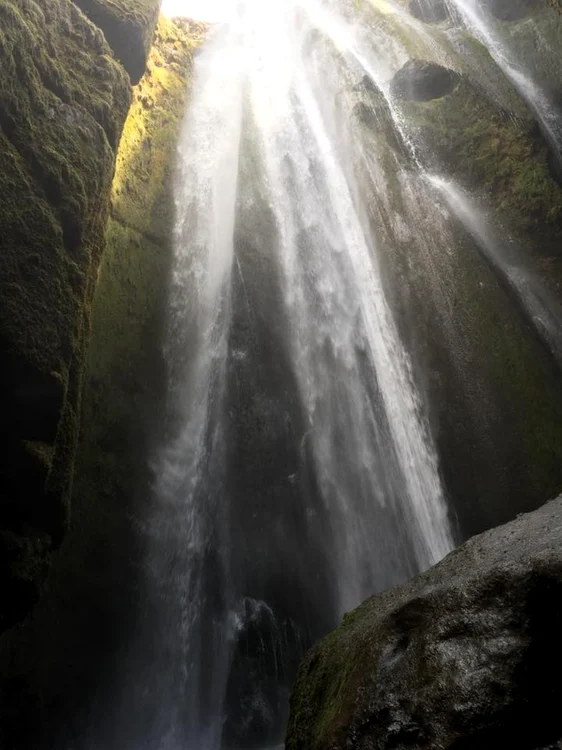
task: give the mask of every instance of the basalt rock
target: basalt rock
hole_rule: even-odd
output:
[[[127,626],[145,620],[147,611],[137,609],[140,530],[130,519],[141,517],[152,479],[147,463],[148,431],[153,438],[162,412],[166,380],[161,345],[174,222],[173,177],[177,140],[189,90],[193,51],[204,35],[204,26],[179,20],[175,24],[161,17],[143,80],[132,91],[132,102],[119,144],[111,193],[110,216],[105,228],[105,249],[97,271],[97,282],[92,304],[90,342],[84,368],[84,384],[81,402],[81,430],[74,462],[71,527],[61,547],[53,557],[47,591],[25,622],[3,634],[0,644],[0,747],[15,750],[62,747],[61,733],[79,731],[79,723],[104,685],[108,698],[105,715],[123,710],[113,693],[107,665],[114,666],[132,637]],[[27,548],[37,556],[46,542],[40,534],[36,540],[6,539],[14,550],[12,566],[19,566],[26,581],[38,572],[30,567],[23,569]]]
[[[2,365],[0,396],[2,459],[0,470],[0,582],[4,594],[0,614],[0,631],[20,620],[38,599],[53,551],[61,542],[68,526],[83,373],[90,326],[90,307],[104,245],[116,151],[130,103],[130,76],[114,57],[122,58],[133,78],[142,72],[156,19],[158,0],[78,3],[87,15],[70,0],[0,0],[0,197],[0,354]]]
[[[445,96],[453,91],[459,79],[459,75],[454,71],[434,63],[421,60],[410,60],[395,74],[391,87],[392,95],[398,99],[410,101],[425,102]]]
[[[293,690],[286,750],[383,750],[392,749],[490,750],[501,746],[529,750],[558,746],[562,731],[560,672],[562,665],[562,644],[559,637],[562,619],[562,498],[534,512],[471,540],[429,571],[404,585],[372,598],[344,617],[341,626],[310,651],[302,664]]]

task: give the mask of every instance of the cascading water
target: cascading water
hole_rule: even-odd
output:
[[[170,368],[169,437],[156,464],[155,517],[151,519],[150,572],[158,632],[153,672],[145,676],[158,706],[143,733],[143,748],[265,747],[282,740],[289,683],[304,648],[368,595],[408,577],[438,561],[453,545],[435,452],[406,353],[386,298],[379,266],[377,239],[372,233],[353,164],[363,145],[350,130],[351,104],[340,96],[352,79],[365,74],[361,63],[369,52],[354,26],[327,4],[311,0],[266,3],[256,0],[240,3],[230,22],[213,31],[197,63],[195,86],[182,138],[176,191],[177,221],[167,353]]]
[[[303,653],[367,596],[409,578],[442,558],[458,541],[544,501],[562,487],[560,436],[562,432],[562,314],[556,300],[561,291],[562,194],[549,155],[556,151],[561,126],[551,90],[519,51],[523,25],[538,39],[555,10],[545,8],[505,27],[475,0],[233,0],[226,22],[213,26],[194,63],[193,86],[179,144],[174,190],[176,213],[164,349],[168,375],[149,374],[146,391],[168,387],[162,424],[129,418],[143,398],[118,361],[141,341],[137,331],[103,361],[99,391],[95,361],[88,379],[96,390],[88,411],[92,433],[81,461],[88,504],[95,481],[125,454],[127,470],[137,459],[142,468],[129,484],[122,466],[110,477],[96,511],[78,504],[74,546],[84,543],[84,555],[67,554],[31,630],[22,626],[22,653],[7,657],[26,679],[7,679],[0,696],[16,716],[42,714],[36,742],[16,747],[58,750],[281,750],[287,720],[290,687]],[[115,305],[96,327],[116,319],[134,294],[137,313],[146,299],[149,353],[154,355],[163,289],[131,285],[130,268],[119,266],[122,236],[138,241],[117,215],[106,278],[119,271],[109,294],[103,289],[97,305]],[[145,204],[139,182],[120,196],[134,213],[167,198],[168,185],[158,184],[169,155],[150,135],[176,95],[170,90],[160,113],[157,95],[145,101],[151,120],[129,172],[133,182],[149,163],[157,172]],[[145,85],[163,89],[170,81],[159,65],[178,65],[164,26]],[[26,692],[33,634],[42,639],[46,622],[57,634],[35,649],[38,690]],[[149,264],[169,246],[138,235],[142,251],[132,262]],[[94,419],[107,388],[109,414],[118,393],[135,399],[106,421]],[[67,574],[68,568],[88,556],[101,575]],[[118,444],[141,424],[145,433],[129,453]],[[147,466],[141,460],[146,437],[158,444]],[[113,560],[124,564],[106,598],[102,583],[114,576]],[[67,616],[78,591],[80,616]],[[184,44],[187,23],[175,30]],[[61,591],[63,628],[57,631]],[[100,434],[115,423],[115,435]]]

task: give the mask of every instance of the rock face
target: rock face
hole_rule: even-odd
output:
[[[382,750],[387,748],[477,750],[506,747],[530,750],[555,746],[562,735],[562,719],[559,709],[562,693],[558,677],[562,664],[562,644],[559,637],[562,621],[562,498],[512,522],[473,539],[428,572],[409,583],[374,597],[345,617],[340,627],[309,652],[301,667],[293,692],[286,748],[290,750]]]
[[[115,55],[129,73],[132,84],[138,83],[145,70],[147,60],[152,43],[160,6],[162,0],[73,0],[97,27],[102,30]]]
[[[443,97],[452,92],[459,79],[459,75],[454,71],[433,63],[420,60],[409,60],[395,75],[392,82],[392,93],[396,98],[409,101],[424,102]]]
[[[103,248],[117,148],[130,102],[130,78],[113,56],[127,57],[121,49],[139,50],[134,61],[126,60],[133,76],[140,72],[153,31],[158,2],[100,2],[84,4],[91,17],[102,22],[93,9],[107,9],[101,32],[71,0],[0,0],[0,159],[0,242],[0,356],[2,363],[0,399],[3,456],[0,471],[0,584],[4,593],[0,615],[0,631],[21,619],[36,601],[49,564],[51,551],[60,544],[68,524],[75,448],[78,440],[80,397],[90,322],[90,307]]]
[[[172,189],[176,143],[189,90],[193,49],[203,38],[204,28],[196,24],[176,24],[160,18],[145,75],[133,92],[132,102],[120,142],[111,194],[110,214],[93,302],[90,344],[85,365],[80,437],[75,458],[71,527],[51,566],[47,592],[26,622],[4,634],[0,643],[0,747],[15,750],[61,746],[61,729],[72,735],[103,683],[111,705],[103,711],[121,710],[117,699],[112,703],[112,669],[131,638],[129,628],[146,615],[138,601],[139,526],[130,520],[140,518],[150,482],[146,460],[148,430],[155,431],[165,385],[165,370],[160,351],[174,217]]]
[[[3,458],[0,473],[0,581],[4,594],[0,616],[0,630],[22,617],[37,596],[52,546],[60,542],[67,524],[73,455],[78,432],[77,414],[88,323],[88,306],[102,249],[114,163],[114,152],[130,101],[128,77],[115,61],[103,36],[69,0],[39,3],[32,0],[0,1],[0,63],[3,71],[0,83],[0,193],[3,202],[0,217],[0,354],[2,361],[1,397]]]
[[[486,0],[483,4],[488,7],[493,15],[497,18],[504,21],[510,21],[517,20],[526,16],[537,0]]]
[[[438,23],[449,19],[449,12],[445,0],[410,0],[409,9],[413,16],[427,23]]]
[[[550,175],[549,148],[530,113],[484,49],[461,33],[454,38],[457,57],[447,62],[447,68],[457,67],[457,82],[449,94],[425,101],[397,98],[394,105],[402,112],[403,133],[397,132],[383,95],[364,83],[365,95],[355,111],[363,126],[369,129],[385,175],[382,189],[391,192],[389,207],[380,198],[381,188],[364,187],[365,194],[373,194],[371,217],[383,251],[387,247],[387,282],[404,338],[421,373],[417,380],[426,390],[446,485],[462,527],[469,536],[511,519],[515,513],[533,509],[562,490],[562,392],[559,373],[522,312],[520,305],[482,254],[481,247],[460,222],[444,221],[436,205],[424,197],[426,186],[400,180],[396,189],[396,175],[410,168],[413,147],[425,170],[461,186],[468,199],[488,213],[495,227],[509,228],[527,265],[556,299],[562,299],[562,266],[559,249],[562,238],[562,188]],[[407,233],[395,218],[398,213],[416,231]],[[409,153],[401,136],[408,136]]]

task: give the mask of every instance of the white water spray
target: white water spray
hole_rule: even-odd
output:
[[[351,166],[349,125],[353,114],[342,105],[341,90],[380,68],[355,26],[318,0],[264,3],[250,0],[239,3],[232,19],[214,31],[197,63],[195,86],[180,146],[181,165],[176,189],[177,221],[167,356],[172,376],[170,396],[170,437],[157,462],[157,514],[152,530],[151,577],[165,615],[161,630],[164,649],[179,660],[166,679],[165,710],[155,724],[162,748],[214,748],[245,735],[273,744],[280,736],[275,713],[286,699],[272,683],[284,680],[288,650],[321,631],[368,595],[432,565],[450,550],[453,543],[432,439],[380,277],[376,237],[371,236]],[[249,386],[240,373],[251,377],[265,368],[279,384],[272,397],[269,382],[244,395]],[[269,455],[282,432],[294,446],[295,459]],[[241,663],[237,643],[242,637],[250,651],[266,632],[269,645]],[[322,624],[303,626],[315,617],[314,597],[333,602]],[[278,363],[259,359],[270,335],[278,337]],[[229,717],[230,694],[244,693],[236,720]],[[289,599],[293,577],[305,603],[298,609]],[[246,469],[242,443],[250,440],[252,468]],[[326,570],[315,570],[309,560],[327,558]],[[244,417],[247,409],[267,424],[263,427]],[[233,684],[239,661],[244,688]],[[254,450],[252,430],[264,431]],[[270,478],[256,489],[252,476]]]

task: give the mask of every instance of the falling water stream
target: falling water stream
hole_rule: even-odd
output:
[[[193,89],[181,137],[175,189],[176,226],[165,354],[170,374],[166,439],[152,462],[156,478],[148,527],[147,582],[150,617],[133,650],[134,696],[125,700],[123,714],[138,716],[133,730],[125,717],[114,745],[130,750],[226,750],[282,747],[290,684],[304,650],[370,594],[402,581],[439,561],[455,544],[425,403],[415,377],[415,367],[401,339],[383,273],[382,236],[377,232],[365,183],[392,214],[387,172],[354,113],[371,86],[381,95],[411,169],[423,172],[407,125],[391,96],[390,79],[410,56],[402,40],[366,17],[359,21],[352,0],[243,0],[233,5],[228,21],[213,28],[196,62]],[[494,260],[493,241],[457,189],[441,177],[421,178],[410,204],[430,207],[439,191],[447,208],[476,238],[499,273],[506,273],[510,263]],[[438,56],[446,60],[429,32],[396,3],[383,3]],[[411,232],[407,219],[395,216],[395,232]],[[481,19],[467,12],[464,0],[455,0],[470,22]],[[528,294],[514,277],[515,290]],[[401,180],[399,160],[392,168]]]
[[[240,4],[231,21],[214,30],[197,62],[194,90],[179,149],[181,163],[176,186],[177,220],[167,353],[171,374],[169,439],[157,460],[156,510],[150,554],[151,579],[161,603],[159,674],[154,677],[162,705],[147,747],[178,748],[265,747],[282,741],[290,680],[304,648],[368,595],[407,578],[441,559],[453,545],[434,446],[412,375],[412,369],[387,301],[379,267],[377,239],[371,232],[352,163],[360,143],[351,143],[350,114],[340,95],[368,53],[355,26],[328,4],[313,0],[265,3],[252,0]]]
[[[562,133],[560,103],[553,100],[553,94],[541,79],[531,73],[520,58],[512,41],[501,29],[501,21],[495,20],[493,16],[479,0],[446,0],[450,10],[458,13],[465,25],[486,48],[499,67],[533,111],[547,138],[551,145],[552,153],[558,172],[562,167]],[[535,44],[548,48],[550,56],[556,59],[561,53],[558,47],[549,45],[549,41],[542,36],[540,30],[535,30]]]

